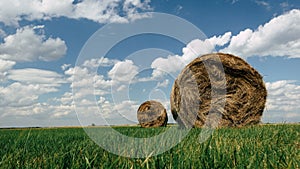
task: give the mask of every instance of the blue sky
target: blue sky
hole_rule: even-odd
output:
[[[118,124],[137,123],[136,112],[139,105],[146,100],[153,99],[161,101],[165,106],[169,110],[169,95],[175,77],[187,63],[196,57],[191,48],[199,55],[216,51],[231,53],[242,57],[262,74],[268,90],[268,99],[262,122],[300,122],[300,66],[300,1],[296,0],[218,0],[196,1],[166,0],[162,1],[118,0],[84,0],[80,1],[66,0],[55,1],[51,0],[13,0],[0,2],[0,126],[4,127],[13,126],[53,126],[101,124]],[[163,34],[146,33],[132,36],[122,40],[102,55],[100,51],[104,50],[108,42],[100,38],[92,43],[92,39],[105,30],[108,33],[100,36],[115,38],[118,34],[126,34],[125,28],[135,29],[135,24],[144,23],[144,28],[158,27],[162,32],[175,17],[186,24],[170,28],[170,34],[178,34],[185,42]],[[161,15],[163,19],[167,18],[162,25],[150,25],[151,21],[160,18],[146,12],[164,13],[169,15]],[[183,29],[192,25],[203,33],[194,36],[193,31]],[[170,112],[168,111],[169,121],[173,122]],[[93,48],[90,52],[84,48]]]

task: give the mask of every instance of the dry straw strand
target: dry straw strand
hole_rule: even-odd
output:
[[[157,127],[166,126],[168,120],[166,110],[163,105],[159,102],[152,100],[148,101],[147,101],[141,104],[139,108],[138,107],[137,116],[138,120],[141,126],[142,127],[146,128],[151,127]]]
[[[216,53],[204,55],[195,59],[184,68],[175,81],[172,88],[170,100],[171,106],[171,111],[174,119],[183,127],[201,127],[205,125],[210,125],[210,123],[216,123],[219,127],[223,126],[240,127],[259,123],[264,110],[267,95],[267,91],[261,75],[245,61],[239,57],[230,54]],[[222,89],[222,81],[224,85]],[[221,104],[223,99],[224,104]],[[219,119],[214,117],[220,117]]]

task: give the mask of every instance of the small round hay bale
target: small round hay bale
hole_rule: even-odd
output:
[[[147,101],[141,104],[139,108],[138,107],[137,116],[138,120],[141,126],[142,127],[146,128],[151,127],[157,127],[166,126],[168,120],[166,110],[163,105],[159,102],[151,100],[152,101]]]
[[[215,127],[228,126],[233,126],[240,127],[259,123],[266,103],[267,91],[261,75],[253,68],[241,58],[229,54],[217,53],[204,55],[195,59],[184,68],[175,81],[172,88],[170,100],[171,104],[171,110],[173,117],[181,127],[200,127],[204,125],[211,125],[213,122]]]

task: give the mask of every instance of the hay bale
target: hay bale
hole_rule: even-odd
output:
[[[166,110],[163,105],[159,102],[151,100],[152,101],[147,101],[141,104],[139,108],[138,107],[137,116],[138,120],[141,126],[146,128],[149,127],[157,127],[166,126],[168,120]]]
[[[172,88],[170,101],[171,103],[171,111],[174,119],[183,127],[200,127],[204,125],[215,125],[216,127],[225,126],[234,126],[239,127],[259,123],[265,106],[266,101],[267,91],[261,75],[253,68],[250,65],[240,58],[229,54],[216,53],[212,54],[204,55],[195,59],[184,68],[175,81]]]

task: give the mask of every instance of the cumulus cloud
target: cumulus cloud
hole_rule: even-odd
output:
[[[93,105],[93,100],[88,96],[102,96],[108,94],[111,85],[116,85],[121,91],[124,87],[121,82],[134,77],[138,71],[137,67],[129,60],[121,61],[102,58],[88,61],[83,65],[73,67],[69,64],[63,64],[61,67],[65,74],[63,75],[53,71],[30,68],[18,69],[12,69],[15,64],[19,62],[46,61],[51,61],[56,60],[62,57],[66,54],[67,48],[65,43],[61,38],[46,37],[44,31],[45,25],[38,25],[36,26],[27,26],[18,28],[14,34],[8,35],[0,29],[0,37],[4,38],[0,45],[0,80],[8,79],[9,81],[0,87],[0,103],[1,107],[0,112],[1,118],[6,117],[11,117],[20,115],[33,120],[32,118],[41,118],[43,119],[54,118],[58,119],[74,117],[74,97],[79,101],[79,111],[93,119],[91,115],[97,111],[99,107]],[[48,20],[53,18],[64,17],[74,19],[85,19],[100,23],[109,23],[113,22],[122,23],[126,23],[149,16],[140,12],[151,10],[149,5],[150,1],[132,0],[107,0],[103,1],[93,0],[84,0],[80,1],[68,0],[55,1],[49,0],[13,0],[9,2],[1,1],[0,6],[3,7],[0,11],[0,22],[7,26],[19,26],[19,21]],[[70,87],[78,87],[74,95],[69,91],[60,96],[57,94],[55,99],[44,100],[44,96],[52,92],[57,92],[64,83],[70,83]],[[103,104],[105,109],[105,103],[110,106],[113,111],[121,110],[127,106],[131,107],[131,102],[126,101],[116,105],[114,105],[107,100]],[[97,68],[98,66],[107,67],[112,67],[111,71],[105,75],[98,75],[91,71],[90,68]],[[88,84],[93,84],[93,88],[89,88]],[[74,73],[78,79],[75,79]]]
[[[130,20],[135,21],[133,20],[144,18],[150,16],[147,14],[143,14],[138,11],[142,11],[140,10],[144,11],[151,10],[150,4],[150,0],[143,0],[145,1],[139,0],[125,0],[123,6],[123,10],[126,14],[129,19]]]
[[[176,55],[166,57],[168,58],[162,58],[162,57],[155,59],[152,63],[150,67],[154,69],[152,76],[153,74],[153,77],[160,77],[166,74],[167,73],[175,75],[179,73],[179,71],[183,69],[183,67],[197,57],[206,54],[210,53],[214,51],[216,46],[223,46],[229,42],[231,38],[231,32],[228,32],[223,35],[218,36],[214,36],[210,38],[203,40],[197,39],[193,40],[189,43],[182,50],[183,55],[182,56]]]
[[[67,80],[70,84],[70,88],[83,88],[91,85],[88,85],[94,82],[93,81],[93,77],[88,70],[89,69],[78,67],[80,66],[75,66],[77,67],[72,67],[67,70],[64,72],[67,77],[68,77]],[[85,93],[88,94],[92,93],[92,90],[91,92]]]
[[[74,66],[76,67],[71,67],[65,71],[66,80],[70,83],[70,87],[73,91],[73,95],[72,96],[75,100],[79,101],[83,99],[90,99],[90,98],[94,99],[95,96],[103,96],[110,93],[111,88],[113,84],[112,80],[110,79],[105,78],[105,77],[106,76],[97,74],[89,69],[83,66]]]
[[[273,110],[292,111],[298,111],[300,107],[300,86],[295,84],[295,81],[281,80],[283,81],[278,81],[270,83],[271,82],[266,83],[266,86],[268,90],[269,99],[268,102],[268,110]]]
[[[8,35],[8,36],[4,38],[4,42],[0,46],[0,59],[10,60],[20,62],[37,61],[35,60],[47,61],[51,61],[56,60],[60,58],[66,54],[67,48],[65,42],[59,38],[47,38],[42,34],[40,35],[35,32],[33,27],[26,26],[21,28],[17,29],[16,33],[12,35]]]
[[[55,126],[78,125],[78,120],[76,114],[74,110],[74,105],[68,105],[60,104],[56,105],[43,102],[34,103],[17,107],[5,106],[0,110],[1,119],[4,120],[1,124],[3,126],[15,126],[13,127],[20,126],[22,127],[27,126]]]
[[[98,59],[93,59],[87,60],[84,62],[82,66],[89,68],[107,67],[112,66],[118,62],[120,61],[115,59],[110,59],[103,57],[102,57]]]
[[[68,91],[66,92],[62,95],[59,97],[52,98],[51,102],[52,100],[53,102],[65,105],[69,105],[73,104],[73,96],[72,92]]]
[[[8,73],[8,69],[9,70],[17,63],[13,61],[4,60],[0,59],[0,82],[6,81],[5,80]]]
[[[235,54],[243,57],[258,56],[282,56],[292,58],[300,58],[300,9],[294,9],[284,14],[274,18],[267,23],[258,27],[257,30],[246,29],[242,31],[237,35],[232,37],[229,46],[221,51],[222,52]]]
[[[158,88],[159,87],[164,87],[164,88],[168,86],[170,82],[169,83],[169,79],[165,79],[164,81],[160,82],[158,82],[156,87]]]
[[[28,84],[43,84],[54,85],[56,86],[62,83],[66,83],[66,82],[61,75],[53,71],[44,70],[40,69],[28,68],[24,68],[26,69],[18,69],[10,70],[8,74],[8,79]]]
[[[108,120],[108,123],[122,123],[122,119],[124,124],[124,122],[127,122],[136,124],[138,122],[136,114],[136,112],[139,106],[139,104],[137,101],[127,100],[123,100],[122,102],[114,103],[109,101],[103,97],[100,97],[99,102],[99,110],[98,116],[100,116]]]
[[[2,6],[3,7],[0,13],[0,20],[6,24],[7,25],[18,25],[18,21],[22,20],[23,19],[29,20],[40,19],[49,19],[52,17],[57,16],[55,17],[71,14],[72,8],[73,7],[69,4],[72,3],[72,0],[53,1],[49,0],[44,0],[40,1],[36,0],[20,0],[22,1],[17,0],[13,0],[11,1],[1,1],[0,6]]]
[[[29,103],[31,104],[23,105],[19,105],[9,106],[7,105],[2,107],[2,108],[0,111],[1,119],[5,119],[6,117],[13,116],[15,121],[17,118],[15,117],[19,116],[28,117],[28,116],[33,117],[38,114],[43,113],[46,111],[44,110],[48,110],[49,106],[47,103]],[[14,125],[16,126],[19,124],[17,123]],[[5,123],[5,121],[4,121],[1,123]],[[44,118],[48,118],[47,116]],[[28,124],[28,121],[27,122]]]
[[[8,69],[6,75],[7,81],[6,85],[0,86],[0,107],[1,105],[0,114],[1,117],[7,116],[18,115],[23,116],[34,115],[35,118],[37,114],[46,113],[43,117],[47,119],[47,115],[51,116],[50,115],[56,112],[61,112],[53,108],[58,106],[56,105],[52,105],[47,103],[40,100],[43,96],[54,92],[58,92],[63,83],[67,83],[63,76],[53,71],[37,69],[30,68],[20,69],[10,69],[16,62],[9,61],[3,62],[3,60],[0,64],[4,65],[1,69],[3,70]]]
[[[229,42],[231,40],[232,34],[231,32],[226,32],[224,35],[214,36],[206,40],[209,41],[211,45],[215,47],[218,46],[223,46]]]
[[[71,67],[71,64],[63,64],[61,67],[62,70],[64,71]]]
[[[91,20],[95,22],[101,23],[120,22],[122,23],[149,16],[140,13],[140,11],[152,10],[149,5],[150,1],[148,0],[143,1],[139,0],[127,0],[123,1],[117,0],[107,0],[103,1],[93,0],[83,0],[79,1],[69,0],[61,0],[57,1],[49,0],[12,0],[10,1],[1,1],[0,6],[3,8],[0,12],[0,21],[7,25],[18,25],[18,22],[22,20],[47,20],[58,17],[65,17],[75,19],[82,19],[80,18]]]
[[[3,72],[8,70],[12,68],[16,63],[17,62],[5,60],[0,59],[0,72]]]
[[[299,121],[300,119],[300,111],[299,113],[300,105],[300,86],[296,84],[296,81],[286,80],[280,80],[282,81],[269,82],[265,83],[268,91],[268,95],[266,109],[264,116],[266,116],[264,120],[270,121],[274,120],[273,121],[277,118],[277,120],[282,122],[285,121]]]
[[[54,92],[58,91],[58,89],[54,87],[40,84],[29,84],[25,85],[18,82],[16,82],[11,84],[6,87],[0,87],[0,98],[1,102],[0,103],[1,107],[19,107],[31,105],[34,103],[36,103],[40,95],[47,93]]]
[[[112,106],[111,106],[116,113],[115,116],[119,116],[123,117],[132,122],[137,122],[136,112],[139,106],[139,104],[135,101],[129,100],[125,100],[120,103]],[[109,113],[111,112],[107,112],[105,113]]]
[[[134,64],[132,60],[124,60],[126,61],[121,61],[115,64],[112,69],[108,72],[108,76],[114,81],[119,82],[127,82],[133,80],[133,79],[138,73],[138,67]]]
[[[71,115],[75,116],[74,105],[52,105],[51,107],[53,111],[51,112],[53,112],[50,116],[50,117],[55,118],[70,118],[70,114]],[[48,108],[47,110],[49,110]],[[41,112],[40,110],[39,112]]]
[[[90,66],[96,67],[99,65],[97,61],[93,60],[89,60],[80,65],[70,68],[65,71],[66,78],[68,82],[69,82],[74,94],[74,99],[79,100],[85,98],[85,99],[92,98],[96,96],[100,96],[100,97],[104,96],[108,94],[119,93],[123,91],[128,87],[126,84],[130,82],[134,83],[138,82],[135,77],[138,73],[138,67],[131,60],[119,61],[111,67],[107,74],[99,74],[92,69],[90,69]],[[114,60],[110,60],[107,62],[115,62]]]
[[[190,42],[186,47],[182,49],[183,54],[182,57],[183,61],[187,64],[188,63],[197,57],[203,55],[203,54],[207,54],[212,52],[215,51],[215,47],[219,46],[223,46],[229,42],[231,38],[231,32],[226,32],[224,35],[216,36],[203,40],[196,39]]]
[[[129,100],[121,100],[117,103],[113,103],[111,98],[107,97],[112,92],[121,93],[126,87],[125,82],[133,79],[132,83],[142,82],[134,79],[138,74],[139,70],[132,60],[126,60],[122,61],[109,59],[104,57],[97,59],[88,60],[82,65],[73,67],[67,64],[62,65],[65,74],[61,75],[57,72],[35,69],[20,69],[12,70],[13,66],[20,61],[45,60],[50,57],[34,55],[27,55],[27,53],[35,54],[40,52],[25,51],[17,48],[16,52],[12,54],[8,52],[2,54],[2,51],[7,51],[14,46],[21,46],[18,42],[21,38],[17,39],[17,35],[21,35],[22,39],[29,37],[25,42],[36,39],[41,44],[47,41],[43,34],[37,34],[36,30],[43,29],[44,26],[24,27],[17,30],[16,34],[7,36],[4,41],[0,46],[1,53],[0,58],[0,77],[4,77],[10,80],[10,84],[0,87],[0,102],[2,115],[8,112],[13,114],[32,115],[44,114],[51,118],[67,118],[74,117],[74,109],[76,105],[78,113],[84,117],[88,118],[85,124],[90,124],[99,110],[105,118],[117,119],[124,117],[132,121],[137,121],[135,112],[140,102]],[[214,36],[205,40],[196,39],[190,42],[186,47],[182,49],[182,55],[174,55],[163,58],[158,58],[152,62],[151,66],[153,70],[152,77],[162,77],[167,73],[171,73],[175,76],[188,63],[196,57],[203,54],[214,52],[216,47],[221,47],[228,46],[221,52],[227,52],[246,57],[255,56],[286,56],[292,58],[300,56],[299,49],[299,10],[294,10],[280,16],[276,17],[256,30],[246,29],[234,36],[229,32],[219,36]],[[299,110],[300,87],[296,81],[281,80],[283,81],[271,82],[266,83],[268,94],[267,107],[263,117],[265,121],[271,121],[275,119],[282,121],[285,119],[300,121],[300,115]],[[68,91],[52,100],[46,103],[40,100],[41,96],[53,92],[57,92],[60,86],[66,82],[70,83],[70,87],[75,89],[74,94]],[[68,1],[63,1],[67,4],[59,16],[56,9],[47,9],[48,11],[54,11],[50,16],[50,12],[39,17],[43,19],[65,15],[74,12],[73,9],[68,11]],[[33,20],[39,16],[35,13],[25,15],[20,15],[15,21],[17,22],[21,19]],[[100,66],[110,69],[107,74],[98,74],[91,70]],[[81,16],[87,16],[92,20],[100,22],[99,18],[93,18],[96,12],[92,11],[89,13],[82,13]],[[156,87],[164,87],[169,85],[169,80],[161,78]],[[141,1],[126,1],[127,5],[138,9]],[[80,1],[71,5],[76,5],[82,3],[78,8],[86,8],[83,2],[88,3],[93,3],[93,0]],[[119,17],[121,23],[125,17],[128,21],[129,15]],[[134,14],[134,9],[125,8],[121,8]],[[161,99],[162,103],[167,107],[169,101]],[[18,54],[22,52],[22,57],[14,57]],[[114,2],[116,6],[119,3],[115,0]],[[115,11],[113,6],[110,11]],[[43,3],[47,1],[39,1],[39,3]],[[59,5],[62,2],[54,2]],[[109,18],[108,20],[112,21],[115,19]],[[4,54],[10,55],[10,57],[4,56]],[[14,41],[14,45],[9,43]],[[97,101],[98,106],[94,105]],[[73,17],[79,17],[79,14]],[[47,3],[55,3],[51,1]]]
[[[111,65],[116,61],[101,58],[97,61],[87,61],[85,65],[73,67],[67,64],[61,65],[65,72],[64,76],[54,71],[31,68],[17,69],[11,69],[17,62],[0,59],[0,71],[5,73],[5,76],[9,81],[8,85],[0,87],[0,102],[1,106],[0,115],[6,118],[13,115],[20,116],[31,116],[32,118],[37,117],[45,119],[50,118],[60,119],[65,118],[74,118],[74,104],[79,105],[79,112],[83,112],[89,116],[98,111],[98,107],[94,105],[93,98],[96,96],[102,96],[108,94],[110,88],[112,83],[112,80],[102,75],[98,75],[90,69],[86,68],[89,66],[98,66],[99,64],[103,66]],[[74,94],[69,91],[62,95],[50,100],[44,101],[42,96],[46,95],[46,94],[59,91],[61,86],[67,83],[69,83],[71,87],[75,87]],[[120,75],[120,72],[127,63],[132,64],[131,62],[125,61],[119,64],[120,67],[115,67],[115,71],[116,75]],[[33,29],[39,29],[43,27],[36,27]],[[80,102],[74,102],[73,99],[75,99]]]
[[[18,69],[16,70],[10,70],[8,75],[8,79],[10,79],[11,83],[7,85],[0,87],[0,115],[2,119],[9,119],[12,117],[18,117],[22,116],[21,119],[28,118],[29,121],[23,125],[30,125],[30,121],[33,121],[35,118],[37,121],[43,120],[43,123],[52,118],[60,119],[64,117],[68,118],[69,121],[77,117],[74,113],[74,106],[72,94],[67,92],[68,93],[63,95],[59,98],[51,99],[44,101],[43,96],[47,95],[47,94],[60,91],[61,83],[65,83],[65,81],[61,75],[55,72],[43,70],[35,69]],[[10,125],[19,125],[20,123],[16,122],[14,118],[15,124],[11,123]],[[52,125],[47,123],[42,126]],[[35,123],[32,125],[36,125],[39,123]]]
[[[45,25],[37,25],[32,27],[34,28],[32,29],[44,29],[45,27]]]
[[[94,72],[92,72],[88,69],[85,67],[80,66],[76,66],[70,68],[65,71],[65,75],[67,76],[67,80],[70,84],[70,87],[74,89],[80,89],[85,90],[85,94],[90,95],[88,94],[93,94],[98,90],[105,90],[110,88],[112,84],[112,81],[108,79],[104,79],[106,78],[102,75],[99,75]],[[95,87],[97,89],[95,92],[94,89]],[[93,88],[93,89],[89,89],[89,88]]]
[[[186,64],[182,61],[182,57],[177,55],[173,56],[172,57],[171,55],[166,58],[162,58],[162,57],[156,59],[152,62],[151,67],[153,70],[152,76],[155,78],[158,78],[167,74],[173,74],[178,73],[178,71],[182,69],[185,65]]]
[[[136,122],[136,115],[135,113],[138,106],[138,103],[129,99],[125,99],[119,98],[113,102],[112,94],[118,93],[117,97],[122,94],[123,90],[127,88],[126,83],[132,80],[132,83],[136,83],[139,81],[134,79],[138,72],[138,66],[135,65],[132,60],[117,61],[104,58],[88,60],[83,63],[84,64],[69,68],[65,71],[65,75],[69,77],[68,81],[73,90],[73,94],[65,93],[63,97],[56,99],[59,103],[63,103],[68,104],[73,103],[76,107],[79,117],[86,118],[94,116],[94,120],[101,117],[106,118],[112,123],[119,123],[123,120],[127,121]],[[107,74],[98,74],[92,69],[89,67],[93,67],[103,66],[107,67],[109,65],[110,69]],[[82,123],[89,123],[85,119]],[[117,118],[120,122],[115,122]]]

